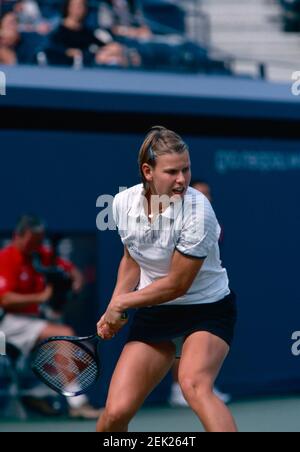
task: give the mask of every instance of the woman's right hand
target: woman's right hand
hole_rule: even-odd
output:
[[[108,340],[112,339],[116,335],[116,331],[107,323],[105,321],[105,315],[103,315],[97,325],[97,332],[98,336],[102,338],[104,340]]]

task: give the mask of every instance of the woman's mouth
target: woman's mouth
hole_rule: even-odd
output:
[[[184,187],[179,187],[172,190],[172,192],[176,195],[182,195],[184,193],[185,189]]]

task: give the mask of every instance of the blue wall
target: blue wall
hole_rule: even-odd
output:
[[[300,243],[299,186],[300,159],[299,142],[293,141],[189,137],[185,136],[190,145],[193,167],[193,176],[207,179],[212,185],[215,210],[224,229],[224,242],[222,246],[223,261],[229,272],[232,286],[238,295],[240,313],[235,344],[222,373],[220,386],[238,396],[262,392],[275,392],[298,388],[300,381],[300,364],[290,351],[292,332],[300,329],[299,280],[298,252]],[[100,194],[116,194],[120,186],[130,186],[138,182],[137,153],[143,137],[138,135],[71,132],[11,131],[0,130],[1,162],[0,195],[1,205],[0,230],[10,230],[21,212],[34,210],[47,219],[50,230],[96,232],[96,199]],[[122,248],[116,232],[98,232],[98,299],[93,301],[98,305],[99,315],[104,310],[112,292]],[[101,403],[105,400],[107,385],[126,332],[105,346],[103,350],[104,361],[102,381],[93,396]],[[91,325],[91,333],[96,326]]]

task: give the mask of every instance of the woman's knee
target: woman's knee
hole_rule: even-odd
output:
[[[196,397],[203,397],[212,393],[213,389],[213,382],[211,378],[206,374],[198,374],[194,375],[188,374],[179,375],[179,383],[183,393],[187,401],[192,400]]]
[[[120,403],[112,405],[107,405],[105,409],[104,414],[105,421],[110,427],[117,426],[127,426],[133,417],[135,413],[130,413],[129,409],[128,408],[128,404],[123,404]]]

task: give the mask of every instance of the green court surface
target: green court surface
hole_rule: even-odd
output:
[[[300,432],[300,396],[291,397],[255,399],[239,401],[231,404],[230,407],[237,422],[240,432]],[[191,410],[183,408],[156,407],[141,410],[132,422],[130,426],[130,432],[199,432],[203,431],[198,420]],[[0,422],[0,432],[95,432],[95,422],[79,421],[73,421],[63,418],[44,418],[19,422],[11,420],[6,420],[2,418]]]

